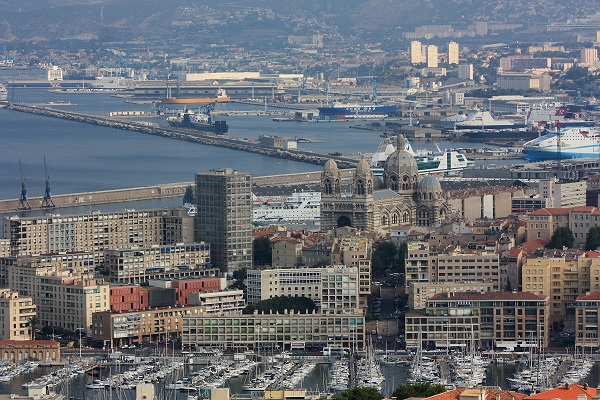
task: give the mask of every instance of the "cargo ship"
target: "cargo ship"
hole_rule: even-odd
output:
[[[226,121],[213,121],[209,114],[201,113],[197,114],[190,110],[184,109],[173,116],[167,117],[167,121],[170,127],[185,128],[190,128],[202,131],[211,132],[224,135],[228,132],[229,127]]]
[[[385,105],[373,103],[371,104],[361,104],[355,103],[355,104],[336,102],[332,106],[318,107],[319,115],[325,117],[350,118],[369,116],[378,116],[385,117],[390,115],[401,109],[401,105]]]
[[[195,104],[223,103],[227,103],[230,102],[230,98],[224,89],[218,89],[215,97],[172,97],[170,89],[168,89],[167,98],[161,98],[160,101],[165,104],[182,104],[186,105]]]

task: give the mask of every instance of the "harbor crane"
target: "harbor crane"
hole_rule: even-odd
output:
[[[51,208],[55,207],[55,203],[54,205],[51,195],[50,186],[50,176],[48,175],[47,168],[46,159],[44,155],[44,160],[45,182],[45,193],[42,202],[41,207],[44,208]]]
[[[22,166],[20,158],[19,160],[19,164],[21,179],[21,196],[19,202],[18,210],[31,210],[31,207],[28,201],[26,187],[26,178],[25,180],[22,170]]]

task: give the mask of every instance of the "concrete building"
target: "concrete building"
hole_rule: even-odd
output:
[[[473,76],[474,72],[473,64],[459,64],[458,67],[458,78],[460,79],[469,80],[473,80]]]
[[[132,285],[113,285],[115,284],[109,286],[110,310],[119,311],[135,310],[148,307],[148,299],[147,292],[142,290],[140,286],[136,284]]]
[[[88,330],[91,325],[92,313],[110,309],[109,285],[101,280],[92,278],[93,275],[77,275],[59,266],[47,267],[32,267],[28,265],[14,265],[9,272],[9,286],[13,291],[17,291],[19,295],[31,297],[37,308],[37,317],[40,322],[40,326],[49,326],[60,327],[74,332],[78,328]]]
[[[561,208],[582,206],[586,206],[586,196],[587,184],[584,180],[568,181],[559,180],[555,177],[548,179],[540,180],[538,190],[540,197],[548,199],[548,208]]]
[[[498,74],[497,75],[497,85],[498,89],[530,90],[537,90],[546,91],[550,90],[551,77],[546,73],[541,74],[539,73],[523,73],[503,72]]]
[[[405,262],[405,280],[407,288],[410,283],[430,283],[429,258],[429,244],[426,242],[412,242],[408,241],[407,246],[408,250]]]
[[[410,282],[407,289],[408,300],[407,305],[411,310],[416,310],[425,309],[428,300],[433,296],[440,293],[471,292],[476,292],[480,293],[491,292],[496,290],[492,282],[484,283],[467,282],[437,282],[433,283],[425,282]]]
[[[531,195],[529,196],[526,195],[522,196],[513,196],[511,208],[513,213],[520,214],[525,213],[529,213],[540,209],[549,207],[549,198],[542,197],[538,195]]]
[[[0,360],[4,362],[11,362],[15,363],[23,360],[32,359],[39,360],[45,362],[57,362],[61,361],[60,343],[58,342],[47,340],[0,340]],[[40,397],[33,397],[32,399],[39,399]],[[15,395],[11,395],[11,398],[15,398]],[[46,396],[41,396],[47,398]]]
[[[572,313],[578,297],[586,294],[594,283],[597,288],[599,283],[596,279],[592,282],[590,278],[598,279],[600,270],[600,259],[581,257],[576,258],[558,257],[540,257],[528,259],[526,263],[522,268],[522,287],[524,291],[550,296],[550,320],[557,328],[568,313]]]
[[[103,341],[109,344],[109,349],[118,348],[124,345],[152,342],[165,341],[181,336],[183,325],[183,315],[197,315],[203,312],[204,306],[185,306],[147,307],[146,309],[123,312],[119,311],[100,311],[94,313],[90,332],[94,340]]]
[[[331,264],[336,265],[344,265],[350,267],[356,267],[359,271],[359,294],[362,296],[368,296],[371,292],[371,275],[372,241],[371,237],[359,236],[353,230],[352,233],[335,238],[332,248],[331,257]]]
[[[271,239],[272,259],[271,265],[275,267],[286,268],[292,268],[301,265],[302,261],[303,242],[298,239],[290,237],[276,237]]]
[[[196,189],[197,205],[196,228],[197,241],[210,243],[212,264],[224,273],[230,274],[239,269],[252,267],[252,240],[252,207],[251,178],[250,174],[231,169],[216,169],[205,173],[196,173]]]
[[[600,330],[598,322],[598,317],[600,310],[600,292],[593,292],[577,297],[575,313],[576,318],[575,329],[575,345],[584,348],[600,348]]]
[[[527,241],[538,239],[549,242],[554,232],[557,227],[569,227],[573,232],[575,240],[575,245],[580,245],[585,244],[590,227],[600,227],[600,209],[590,206],[579,206],[581,207],[563,208],[546,208],[535,211],[527,215],[528,224],[527,229]]]
[[[294,350],[298,349],[315,350],[321,350],[326,347],[342,349],[343,348],[360,350],[365,348],[365,321],[362,311],[348,309],[342,314],[327,315],[318,313],[304,314],[297,313],[244,315],[240,314],[218,316],[189,314],[184,316],[182,342],[183,349],[193,350],[200,347],[215,346],[226,349],[252,349],[260,351],[271,350]]]
[[[193,277],[215,277],[219,275],[219,270],[212,267],[209,244],[201,243],[166,245],[161,246],[157,245],[145,248],[108,249],[104,251],[104,265],[109,274],[110,283],[146,284],[150,279],[159,279]]]
[[[590,67],[595,65],[595,64],[598,60],[598,50],[595,48],[583,48],[580,52],[580,57],[579,64],[582,66],[586,66]]]
[[[359,276],[357,267],[338,266],[322,267],[321,274],[321,300],[320,309],[323,314],[342,314],[347,310],[359,310]]]
[[[412,41],[411,40],[409,54],[410,52],[410,60],[411,64],[416,65],[425,62],[425,57],[423,56],[422,43],[419,41]]]
[[[448,64],[459,64],[459,44],[455,42],[452,41],[448,43],[448,61],[447,59]]]
[[[427,68],[437,68],[438,66],[438,46],[434,45],[428,45],[426,48],[426,60]]]
[[[189,305],[196,305],[204,307],[204,312],[208,314],[239,313],[246,306],[246,302],[244,298],[244,294],[243,290],[218,290],[220,291],[200,292],[194,292],[189,294]]]
[[[3,289],[0,293],[0,337],[5,340],[32,340],[32,328],[29,322],[36,314],[36,307],[31,297],[25,297],[19,296],[18,292]]]
[[[437,349],[442,348],[462,348],[473,346],[478,349],[493,349],[502,348],[509,351],[548,346],[549,324],[549,296],[540,295],[524,292],[491,292],[481,293],[455,292],[436,294],[429,299],[424,313],[407,313],[405,317],[406,341],[407,347],[417,347],[420,341],[423,348]]]
[[[95,264],[101,264],[104,250],[110,248],[129,248],[133,246],[147,247],[164,244],[181,243],[190,225],[186,217],[180,215],[186,211],[182,209],[141,211],[129,210],[110,213],[93,212],[85,214],[73,215],[56,215],[33,217],[8,217],[3,220],[3,237],[10,240],[10,256],[42,254],[54,254],[62,252],[85,252],[93,254]],[[165,228],[165,219],[169,219],[171,225],[168,236]],[[179,219],[184,225],[175,228],[174,224]],[[173,220],[174,216],[180,217]]]

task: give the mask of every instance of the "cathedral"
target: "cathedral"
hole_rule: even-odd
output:
[[[403,135],[398,135],[397,150],[386,159],[382,178],[374,176],[368,163],[364,159],[359,162],[352,178],[351,192],[342,194],[340,172],[334,160],[328,160],[321,175],[321,230],[325,231],[345,226],[349,226],[368,231],[389,231],[391,227],[401,225],[429,226],[443,222],[451,212],[449,196],[443,192],[439,180],[431,175],[420,177],[415,157],[405,149]]]

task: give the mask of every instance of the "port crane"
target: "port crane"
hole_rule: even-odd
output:
[[[24,210],[31,210],[31,207],[28,201],[27,195],[26,184],[26,179],[25,179],[23,174],[21,161],[19,158],[19,165],[21,180],[21,194],[19,202],[19,205],[17,209],[21,211]]]
[[[43,198],[42,201],[41,207],[44,208],[51,208],[55,207],[55,203],[54,205],[51,195],[50,186],[50,176],[48,175],[47,168],[46,159],[44,156],[44,160],[45,182],[45,193]]]

